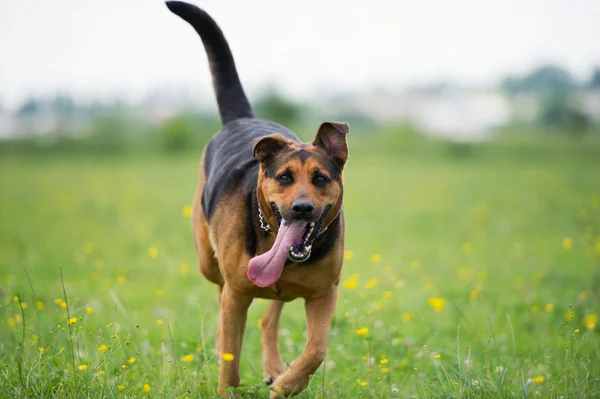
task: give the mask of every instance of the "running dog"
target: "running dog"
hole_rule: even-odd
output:
[[[203,10],[184,2],[168,1],[168,8],[191,25],[200,36],[207,54],[223,128],[212,137],[204,149],[200,165],[200,178],[193,205],[193,233],[201,273],[211,282],[217,285],[220,311],[216,339],[220,356],[219,395],[229,396],[228,388],[240,386],[239,365],[248,308],[254,298],[265,298],[270,300],[261,324],[264,379],[272,389],[271,397],[288,396],[301,392],[325,358],[330,328],[335,309],[344,254],[343,169],[348,158],[346,136],[349,131],[348,123],[326,122],[320,125],[312,142],[303,144],[291,130],[273,122],[256,119],[242,87],[228,43],[215,21]],[[284,303],[297,298],[304,298],[307,321],[308,339],[303,353],[286,367],[282,361],[278,346],[279,319]]]

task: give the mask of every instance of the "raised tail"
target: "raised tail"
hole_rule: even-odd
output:
[[[240,81],[232,54],[228,44],[221,30],[216,23],[206,12],[195,6],[184,2],[174,1],[166,1],[168,9],[189,23],[199,35],[204,45],[208,57],[210,69],[213,77],[213,86],[217,100],[221,119],[223,124],[242,118],[253,118],[253,113]]]

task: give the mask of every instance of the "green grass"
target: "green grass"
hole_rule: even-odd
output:
[[[321,367],[300,398],[421,397],[522,397],[579,398],[600,396],[600,323],[593,320],[600,312],[600,157],[588,145],[576,144],[553,148],[545,157],[544,145],[523,150],[490,146],[457,148],[432,145],[405,148],[389,135],[351,137],[351,157],[346,173],[347,254],[336,315],[330,337],[326,368]],[[216,288],[202,278],[196,267],[189,219],[183,213],[191,203],[197,177],[197,155],[163,157],[146,155],[138,157],[10,156],[0,159],[0,396],[42,398],[124,397],[215,398],[219,362],[213,351],[217,312]],[[241,367],[243,397],[265,397],[268,391],[262,386],[259,320],[267,302],[256,299],[250,310]],[[303,305],[301,299],[285,306],[281,324],[280,347],[285,362],[300,354],[306,338]],[[67,309],[54,301],[67,301]]]

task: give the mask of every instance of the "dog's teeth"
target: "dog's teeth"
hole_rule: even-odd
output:
[[[310,245],[306,247],[306,251],[307,253],[311,251],[312,247],[312,245]]]

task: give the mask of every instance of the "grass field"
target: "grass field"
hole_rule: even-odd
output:
[[[546,145],[523,152],[511,148],[488,151],[458,147],[425,147],[413,152],[393,146],[390,134],[370,137],[351,137],[351,156],[346,173],[347,250],[339,302],[330,337],[326,366],[320,368],[300,398],[437,397],[493,398],[500,397],[587,398],[600,396],[600,147],[572,146],[563,149]],[[197,177],[197,155],[177,156],[96,157],[79,155],[38,157],[12,156],[0,158],[0,397],[60,398],[116,397],[216,398],[218,359],[213,352],[217,313],[216,290],[197,270],[191,234],[189,211]],[[243,388],[236,390],[244,397],[266,397],[269,391],[262,384],[259,320],[267,302],[256,299],[250,310],[241,366]],[[300,354],[306,338],[303,302],[299,300],[284,306],[280,343],[284,362]]]

